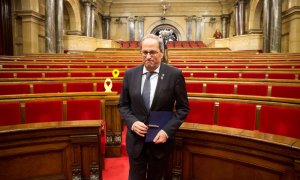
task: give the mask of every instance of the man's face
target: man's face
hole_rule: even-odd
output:
[[[157,41],[154,39],[148,38],[150,39],[145,39],[142,43],[141,55],[142,55],[143,62],[145,66],[148,71],[153,71],[157,68],[158,68],[161,62],[161,57],[162,59],[163,54],[159,49],[159,45]]]

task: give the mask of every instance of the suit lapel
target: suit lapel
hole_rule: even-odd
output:
[[[158,75],[158,79],[156,88],[152,103],[151,107],[158,101],[159,97],[162,92],[161,93],[161,88],[164,84],[164,80],[166,75],[167,75],[167,71],[166,66],[165,64],[161,63],[160,70]]]

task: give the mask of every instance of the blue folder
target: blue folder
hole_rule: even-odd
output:
[[[172,116],[173,116],[173,112],[171,111],[152,111],[150,112],[148,128],[145,140],[145,142],[153,142],[153,140],[159,131],[166,125],[169,120],[171,120]]]

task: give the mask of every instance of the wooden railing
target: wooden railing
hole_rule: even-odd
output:
[[[170,161],[166,175],[166,179],[223,179],[227,180],[236,179],[251,180],[255,179],[266,180],[274,179],[291,180],[295,180],[300,178],[300,140],[281,136],[274,135],[253,131],[210,125],[206,125],[195,123],[183,123],[176,135],[176,148],[171,156]]]

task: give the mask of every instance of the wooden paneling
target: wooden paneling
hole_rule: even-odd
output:
[[[202,179],[209,180],[213,180],[217,179],[230,180],[234,179],[253,180],[257,179],[262,180],[278,179],[283,180],[288,179],[288,180],[300,178],[299,171],[300,150],[299,148],[300,140],[298,139],[238,129],[221,127],[210,125],[205,125],[189,123],[184,123],[176,135],[177,141],[176,147],[171,158],[171,168],[168,170],[172,172],[172,178],[200,180]]]
[[[95,176],[100,179],[102,178],[101,171],[101,164],[99,161],[100,151],[99,144],[100,130],[102,125],[102,121],[69,121],[65,122],[37,123],[8,126],[4,126],[0,127],[0,179],[74,179],[74,177],[85,179],[90,179],[91,176]]]

